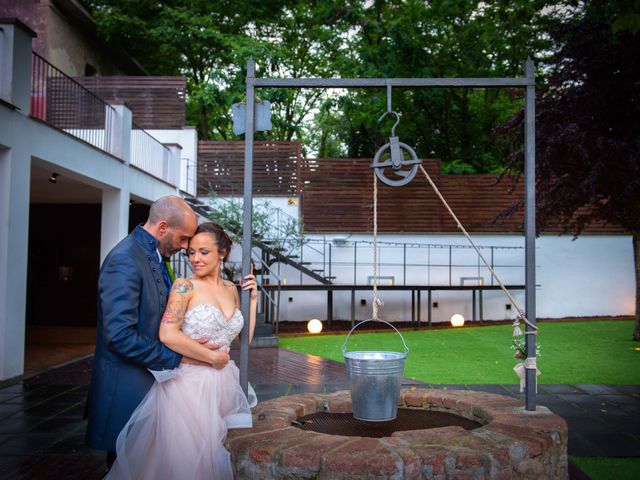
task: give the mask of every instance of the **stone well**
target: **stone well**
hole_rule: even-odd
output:
[[[401,391],[400,408],[447,412],[478,422],[481,426],[470,431],[457,426],[395,432],[390,436],[380,438],[334,435],[305,431],[292,425],[298,418],[317,412],[351,413],[351,399],[348,391],[326,394],[304,394],[282,397],[261,403],[253,410],[254,429],[230,430],[226,441],[238,479],[418,479],[423,478],[446,479],[567,479],[567,425],[563,419],[553,414],[545,407],[538,407],[536,412],[527,412],[520,401],[508,397],[479,392],[415,388]]]

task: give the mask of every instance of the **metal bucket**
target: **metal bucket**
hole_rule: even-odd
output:
[[[359,326],[373,320],[366,320],[354,326],[348,334],[342,347],[348,375],[349,375],[353,414],[356,419],[375,422],[389,421],[395,419],[397,415],[397,407],[400,391],[400,381],[403,374],[404,363],[409,351],[401,334],[392,324],[383,320],[378,320],[392,327],[401,338],[404,348],[404,352],[378,351],[346,351],[347,343],[352,332]]]

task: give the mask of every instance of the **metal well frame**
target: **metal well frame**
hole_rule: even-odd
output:
[[[243,232],[242,245],[242,277],[250,273],[251,249],[253,182],[253,153],[254,131],[255,88],[383,88],[388,89],[393,87],[414,88],[432,87],[471,88],[525,87],[525,309],[526,317],[532,325],[536,325],[535,302],[535,77],[533,60],[529,59],[524,64],[525,77],[467,78],[286,78],[255,78],[255,61],[251,58],[247,64],[246,89],[246,118],[245,141]],[[536,366],[525,370],[525,406],[528,411],[536,411]],[[248,390],[248,375],[249,343],[247,335],[242,335],[240,349],[240,382],[245,394]],[[535,328],[526,324],[526,345],[527,357],[536,357]],[[245,322],[245,331],[249,330],[249,313],[250,297],[248,292],[242,292],[241,306]]]

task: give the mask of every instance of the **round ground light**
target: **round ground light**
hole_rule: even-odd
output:
[[[527,412],[520,401],[509,397],[479,392],[412,388],[401,392],[398,417],[401,421],[406,411],[416,421],[438,413],[448,414],[437,421],[469,421],[467,428],[458,424],[445,424],[401,430],[393,427],[386,431],[380,431],[382,422],[375,426],[359,425],[365,430],[348,434],[323,433],[307,429],[309,418],[316,424],[339,413],[350,418],[351,402],[349,391],[330,394],[305,394],[282,397],[259,404],[253,411],[254,429],[230,430],[226,442],[232,457],[236,479],[404,479],[567,479],[567,426],[563,419],[553,414],[546,407],[538,407],[535,412]]]

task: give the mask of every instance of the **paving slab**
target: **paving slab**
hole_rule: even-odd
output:
[[[104,453],[90,449],[84,443],[86,423],[83,417],[92,359],[84,358],[80,361],[27,378],[0,383],[0,478],[23,479],[99,479],[104,472]],[[640,456],[640,385],[551,385],[541,384],[536,404],[545,406],[566,420],[569,426],[569,454],[583,456]],[[248,375],[260,401],[298,393],[348,391],[348,380],[342,364],[281,349],[259,349],[260,362],[255,362]],[[510,396],[524,401],[517,384],[494,385],[490,384],[461,385],[457,384],[434,384],[427,386],[452,390],[474,390]],[[405,389],[420,383],[406,379]],[[261,372],[260,363],[267,369]]]

